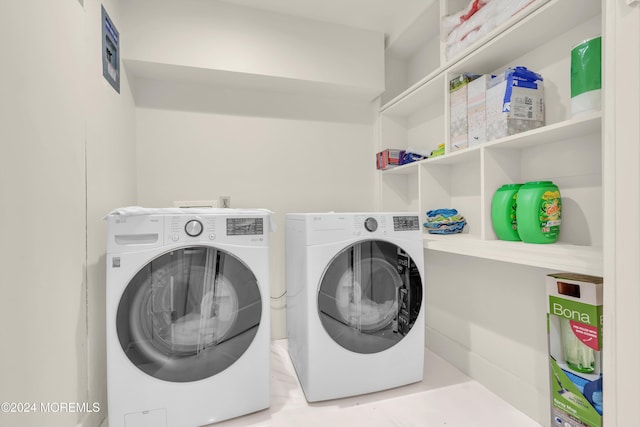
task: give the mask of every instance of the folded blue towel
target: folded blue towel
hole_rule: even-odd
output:
[[[457,209],[437,209],[435,210],[431,210],[426,213],[427,221],[423,224],[424,226],[430,234],[448,234],[461,233],[467,222],[463,216],[459,215]]]
[[[450,218],[454,217],[458,215],[458,211],[455,209],[437,209],[435,210],[431,210],[426,212],[427,219],[430,220],[434,218],[442,217],[443,218]]]
[[[452,223],[448,224],[442,224],[424,223],[424,225],[427,230],[429,234],[448,234],[461,233],[463,229],[466,224],[466,221]]]

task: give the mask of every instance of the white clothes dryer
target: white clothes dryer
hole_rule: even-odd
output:
[[[321,213],[317,214],[286,214],[286,252],[287,326],[289,353],[307,400],[313,402],[373,392],[421,381],[423,377],[425,320],[424,311],[424,268],[422,236],[418,213]]]
[[[204,425],[264,409],[269,406],[270,375],[269,252],[268,236],[270,215],[260,210],[202,209],[161,209],[123,208],[108,215],[107,270],[107,363],[108,415],[110,427],[192,427]]]

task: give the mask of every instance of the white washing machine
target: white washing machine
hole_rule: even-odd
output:
[[[107,272],[107,362],[108,414],[110,427],[191,427],[204,425],[264,409],[270,405],[269,240],[270,214],[259,210],[179,209],[122,208],[108,215]]]
[[[289,353],[307,400],[312,402],[368,393],[421,381],[423,377],[424,351],[424,268],[422,234],[418,214],[408,213],[322,213],[318,214],[287,214],[286,219],[286,244],[287,324]]]

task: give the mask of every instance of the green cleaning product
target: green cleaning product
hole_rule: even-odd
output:
[[[516,208],[517,224],[517,230],[520,238],[523,242],[544,244],[547,243],[555,243],[558,239],[560,231],[561,217],[561,197],[558,187],[550,181],[535,181],[526,183],[520,187],[517,198],[518,203]]]
[[[491,211],[491,215],[493,227],[496,234],[500,240],[517,241],[521,240],[518,233],[518,228],[516,218],[516,201],[519,189],[523,184],[505,184],[496,191],[492,200]]]
[[[599,36],[584,41],[573,48],[571,52],[571,108],[573,116],[579,113],[593,111],[597,111],[601,109],[602,66],[602,38]]]
[[[603,315],[603,278],[572,273],[557,273],[546,276],[548,350],[552,407],[551,408],[551,426],[577,426],[602,427],[603,403],[602,393],[603,371],[602,367]]]

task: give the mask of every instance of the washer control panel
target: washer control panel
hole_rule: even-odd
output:
[[[167,235],[170,241],[175,242],[209,241],[216,240],[216,218],[211,216],[187,216],[175,215],[167,218],[166,224],[167,230]]]
[[[178,243],[217,242],[226,241],[237,243],[243,243],[256,241],[265,242],[266,230],[265,217],[247,216],[203,215],[193,215],[179,215],[169,216],[165,222],[166,238],[171,242]]]

